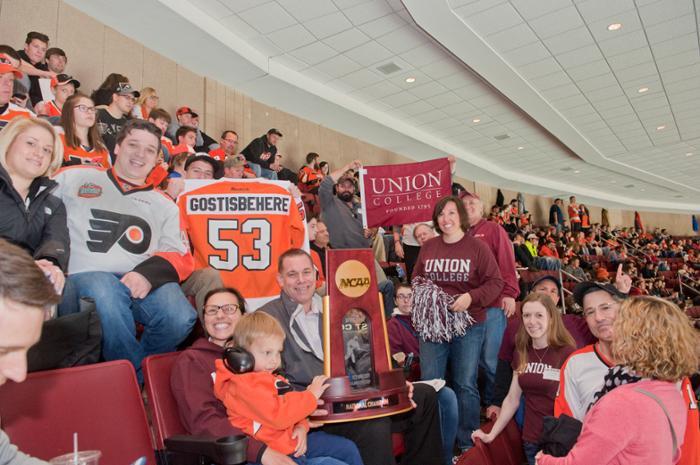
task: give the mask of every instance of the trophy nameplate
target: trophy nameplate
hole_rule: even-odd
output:
[[[327,415],[312,418],[322,423],[345,422],[387,416],[407,411],[412,408],[403,370],[392,368],[382,299],[378,291],[373,254],[370,249],[339,249],[327,251],[327,284],[328,294],[324,299],[323,324],[324,359],[324,374],[329,377],[329,387],[322,397]]]

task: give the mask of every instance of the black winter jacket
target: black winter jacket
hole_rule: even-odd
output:
[[[4,167],[0,166],[0,237],[19,245],[28,250],[35,259],[48,259],[66,272],[70,251],[69,247],[70,241],[67,225],[66,209],[61,199],[51,193],[57,186],[56,182],[46,177],[36,178],[31,184],[28,196],[28,207],[13,186],[11,179]]]

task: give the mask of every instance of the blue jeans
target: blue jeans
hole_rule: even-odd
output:
[[[251,168],[254,173],[256,177],[261,177],[261,171],[262,169],[260,165],[255,163],[249,162],[247,162],[248,166]]]
[[[529,465],[535,465],[535,457],[541,449],[540,445],[538,444],[527,442],[523,442],[523,451]]]
[[[301,457],[296,457],[290,456],[294,462],[300,465],[364,465],[356,445],[350,440],[345,438],[320,431],[308,433],[307,442],[307,453]]]
[[[437,393],[437,398],[439,406],[439,412],[443,445],[443,455],[446,465],[452,465],[453,451],[457,433],[458,419],[458,406],[456,394],[451,388],[445,386]]]
[[[491,307],[486,310],[485,331],[483,346],[481,350],[480,366],[486,375],[486,381],[484,389],[484,398],[483,400],[485,405],[492,405],[498,356],[503,336],[507,323],[507,319],[503,310],[497,307]]]
[[[179,343],[187,337],[196,320],[196,313],[176,283],[167,283],[150,292],[144,299],[132,298],[129,289],[120,282],[120,276],[107,272],[86,272],[70,275],[66,282],[63,301],[59,309],[59,315],[73,313],[78,310],[78,300],[84,296],[94,299],[101,322],[103,334],[103,357],[107,360],[126,359],[133,364],[140,382],[142,382],[141,363],[144,357],[149,355],[174,351]],[[136,339],[135,321],[144,324],[144,329],[140,341]]]
[[[478,323],[470,327],[464,336],[454,338],[448,343],[436,343],[420,340],[420,361],[422,378],[427,380],[432,379],[444,379],[448,360],[450,361],[453,388],[457,396],[459,416],[457,439],[457,444],[460,449],[465,450],[472,447],[471,433],[480,427],[480,399],[477,384],[478,365],[485,332],[485,323]]]
[[[268,169],[264,168],[261,168],[261,177],[271,180],[278,180],[277,172],[273,170]]]
[[[393,311],[394,305],[394,299],[395,287],[393,281],[389,279],[378,284],[378,289],[382,296],[384,307],[385,319],[390,319]]]

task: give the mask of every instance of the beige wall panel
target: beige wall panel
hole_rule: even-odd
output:
[[[204,87],[205,83],[203,77],[196,74],[181,66],[176,65],[176,107],[185,106],[190,106],[196,112],[201,115],[205,115],[204,96]],[[205,125],[207,121],[202,121],[200,117],[200,124]]]
[[[336,164],[340,167],[358,158],[362,162],[367,162],[368,158],[366,153],[372,149],[367,148],[368,144],[366,142],[355,139],[336,131],[332,131],[334,136],[338,140],[339,144],[340,163]]]
[[[239,92],[237,94],[237,105],[240,97],[240,104],[242,107],[242,118],[241,120],[242,124],[243,144],[243,148],[253,137],[252,118],[252,114],[253,100],[249,97]]]
[[[256,138],[265,133],[270,129],[274,127],[274,121],[273,108],[251,99],[250,102],[250,131],[249,140]],[[284,130],[280,132],[284,134]]]
[[[142,87],[143,75],[143,68],[144,48],[141,44],[108,27],[105,29],[104,48],[104,65],[103,76],[105,77],[111,73],[118,73],[124,75],[129,78],[130,83],[136,90]]]
[[[295,172],[303,163],[305,158],[301,154],[299,131],[299,118],[287,113],[276,110],[277,114],[275,120],[276,127],[284,136],[278,143],[280,153],[284,156],[283,160],[283,164]]]
[[[320,143],[319,147],[323,154],[324,159],[329,162],[332,171],[339,168],[350,160],[344,161],[341,154],[340,141],[336,132],[320,125],[319,129]]]
[[[58,27],[58,12],[59,4],[58,0],[4,0],[0,14],[0,43],[9,45],[17,49],[22,49],[27,33],[31,31],[41,32],[48,35],[50,40],[49,47],[57,44],[56,39]]]
[[[301,159],[305,162],[305,156],[310,152],[317,152],[320,156],[321,160],[329,160],[329,155],[321,145],[320,138],[320,126],[317,124],[304,119],[299,119],[298,127],[299,137],[299,151]]]
[[[177,86],[175,77],[177,70],[177,66],[175,62],[156,53],[148,48],[144,48],[143,53],[142,87],[152,87],[156,90],[159,97],[159,106],[170,112],[172,118],[175,119],[175,112],[177,108]]]
[[[97,21],[65,3],[60,2],[58,17],[59,26],[55,43],[66,52],[68,59],[66,71],[78,79],[81,83],[80,91],[88,95],[102,83],[104,76],[104,44],[105,26]]]

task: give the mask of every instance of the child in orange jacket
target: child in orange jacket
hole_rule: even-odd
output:
[[[303,465],[362,465],[362,460],[355,444],[347,439],[322,432],[309,432],[308,416],[317,408],[317,401],[328,387],[325,376],[316,376],[305,391],[295,392],[285,378],[274,373],[280,367],[285,333],[275,318],[263,312],[256,312],[243,316],[237,324],[233,337],[234,346],[247,350],[252,356],[254,365],[251,371],[237,374],[221,360],[216,360],[215,396],[225,404],[231,424],[254,437],[276,451],[290,456],[295,463]]]

